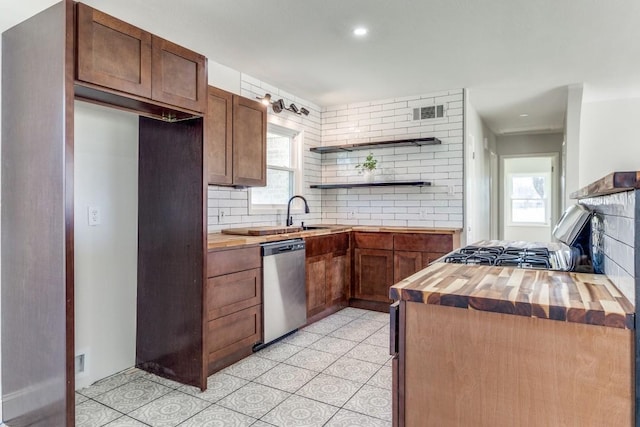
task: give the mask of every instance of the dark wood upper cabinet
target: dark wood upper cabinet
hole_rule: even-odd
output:
[[[259,102],[238,96],[233,97],[233,184],[239,186],[266,186],[266,139],[267,121],[266,106]]]
[[[205,117],[205,134],[208,177],[208,183],[212,185],[231,185],[245,187],[266,186],[266,136],[267,110],[265,106],[259,102],[233,94],[224,90],[209,86],[207,100],[207,111]]]
[[[233,182],[233,176],[232,172],[233,164],[233,94],[220,89],[208,86],[207,112],[205,118],[205,132],[208,184],[225,185],[231,185]]]
[[[151,98],[152,92],[151,72],[152,68],[152,34],[81,3],[77,3],[77,78],[82,81],[98,85],[144,97]]]
[[[204,56],[157,36],[152,36],[152,99],[165,103],[204,113],[206,107],[207,85],[206,60]]]
[[[87,85],[76,90],[76,94],[86,99],[161,116],[166,119],[187,118],[180,114],[176,114],[165,108],[151,107],[139,101],[154,101],[149,104],[163,106],[168,105],[176,107],[178,111],[185,110],[204,113],[206,106],[207,75],[206,57],[81,3],[77,3],[77,51],[76,76],[78,81]]]

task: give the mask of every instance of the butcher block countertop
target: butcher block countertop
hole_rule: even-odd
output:
[[[604,275],[504,267],[454,264],[437,262],[392,286],[390,290],[390,298],[394,299],[492,312],[626,329],[634,329],[634,310],[632,305]]]
[[[325,228],[276,234],[255,236],[249,235],[238,235],[222,233],[212,233],[207,235],[208,246],[208,250],[213,250],[229,248],[238,246],[255,245],[267,242],[279,241],[288,239],[318,236],[352,231],[365,232],[413,233],[446,234],[455,234],[460,232],[460,229],[427,228],[409,227],[360,226],[342,225],[320,225]]]

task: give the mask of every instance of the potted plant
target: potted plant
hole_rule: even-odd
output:
[[[368,181],[372,181],[374,172],[376,170],[378,161],[374,157],[372,153],[369,153],[363,162],[359,164],[355,167],[359,174],[364,174]]]

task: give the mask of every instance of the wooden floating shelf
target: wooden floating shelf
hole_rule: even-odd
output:
[[[311,185],[310,188],[321,189],[336,189],[349,188],[372,187],[399,186],[431,186],[432,183],[428,181],[391,181],[389,182],[380,182],[358,183],[325,184],[321,184]]]
[[[443,143],[438,138],[432,137],[426,138],[418,138],[388,141],[375,142],[352,144],[329,146],[311,147],[310,151],[324,154],[324,153],[347,152],[359,150],[363,150],[377,148],[393,147],[412,146],[437,145]]]

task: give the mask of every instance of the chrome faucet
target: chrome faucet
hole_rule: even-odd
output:
[[[291,203],[295,198],[299,198],[303,200],[305,207],[305,213],[310,213],[310,210],[306,199],[302,196],[299,195],[295,195],[290,198],[288,202],[287,213],[286,226],[290,226],[293,225],[293,220],[291,216],[290,215],[290,211]]]

